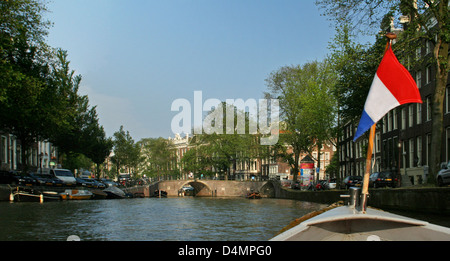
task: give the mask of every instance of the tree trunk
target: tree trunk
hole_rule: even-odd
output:
[[[435,48],[435,56],[437,60],[436,87],[432,100],[432,121],[431,144],[431,148],[429,166],[428,183],[435,184],[436,182],[436,176],[439,169],[442,158],[441,156],[442,150],[442,139],[444,131],[443,128],[444,102],[445,95],[448,78],[449,43],[439,40]]]
[[[318,142],[317,146],[318,154],[317,163],[318,161],[317,166],[317,168],[319,171],[318,173],[316,169],[315,171],[315,174],[317,174],[317,176],[315,180],[316,182],[320,179],[320,170],[321,164],[320,157],[321,159],[320,153],[321,155],[322,142]]]
[[[294,156],[294,164],[293,169],[292,167],[294,173],[293,174],[293,182],[296,182],[298,179],[298,173],[300,172],[299,168],[299,164],[300,152],[299,150],[294,150],[293,148]]]
[[[18,134],[17,137],[20,141],[21,147],[21,156],[22,160],[21,171],[25,173],[28,172],[30,163],[28,160],[29,153],[28,153],[31,148],[32,150],[33,139],[30,139],[30,136],[21,134]]]

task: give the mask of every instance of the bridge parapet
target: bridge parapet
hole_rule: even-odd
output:
[[[215,196],[220,197],[243,197],[249,192],[254,191],[258,191],[264,196],[269,196],[274,193],[267,193],[263,192],[271,190],[270,183],[267,181],[234,181],[212,180],[200,180],[197,179],[193,180],[182,180],[162,181],[155,184],[150,187],[150,191],[158,190],[158,189],[166,191],[169,196],[178,196],[178,192],[183,186],[190,185],[194,188],[194,193],[196,196],[207,197]]]

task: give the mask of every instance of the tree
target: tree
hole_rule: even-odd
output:
[[[82,130],[87,119],[87,114],[93,113],[89,111],[89,101],[87,96],[80,96],[78,93],[82,78],[80,74],[75,76],[75,71],[70,70],[67,51],[59,49],[55,53],[56,60],[52,66],[51,84],[57,96],[50,100],[47,106],[51,107],[52,111],[52,121],[47,123],[47,135],[52,143],[57,146],[62,154],[81,153],[83,148],[82,139]]]
[[[311,154],[313,146],[317,145],[320,154],[321,143],[331,138],[332,134],[330,131],[336,124],[336,102],[332,93],[332,87],[334,86],[336,79],[334,71],[328,62],[320,62],[314,61],[303,65],[291,66],[285,66],[272,73],[266,81],[270,91],[267,95],[279,100],[281,116],[284,123],[284,128],[283,133],[280,138],[280,142],[284,142],[288,144],[292,147],[294,160],[290,161],[293,172],[294,180],[297,180],[297,176],[299,172],[299,158],[301,153],[304,152]]]
[[[119,130],[113,134],[114,138],[113,142],[114,148],[113,153],[114,151],[114,156],[111,157],[112,162],[117,166],[118,175],[123,168],[126,172],[131,174],[138,164],[140,159],[140,148],[134,141],[129,132],[124,130],[122,125]]]
[[[422,40],[430,41],[433,46],[433,58],[432,62],[435,66],[437,71],[436,76],[436,85],[434,93],[432,95],[432,122],[431,145],[433,149],[431,150],[429,167],[430,168],[428,181],[434,183],[441,159],[442,140],[443,132],[443,117],[444,113],[443,106],[450,67],[449,45],[450,37],[449,0],[434,1],[428,0],[405,0],[387,1],[379,0],[369,1],[347,0],[317,0],[316,3],[324,9],[326,14],[332,19],[338,22],[347,21],[354,25],[354,28],[360,31],[366,31],[373,32],[372,28],[379,23],[386,14],[390,13],[393,15],[402,15],[405,21],[405,30],[399,42],[403,50],[412,49]],[[415,56],[409,56],[410,59]]]
[[[337,114],[337,103],[333,91],[337,78],[333,66],[327,61],[320,63],[311,62],[311,67],[308,73],[311,77],[305,89],[306,93],[303,93],[300,98],[303,105],[304,103],[303,115],[304,113],[304,119],[307,123],[302,130],[310,134],[314,138],[315,146],[317,149],[317,168],[321,168],[320,161],[322,145],[326,142],[330,142],[335,143],[334,138],[336,138],[334,129],[336,128],[337,124],[336,118]]]
[[[224,174],[226,181],[231,173],[233,176],[232,170],[236,169],[236,165],[238,161],[247,161],[252,158],[258,157],[261,146],[259,142],[259,134],[255,133],[250,133],[250,121],[257,119],[250,119],[249,113],[239,110],[236,106],[222,102],[213,109],[207,115],[211,121],[213,126],[207,126],[216,131],[214,131],[204,128],[202,135],[196,135],[192,140],[190,144],[196,148],[197,160],[200,161],[199,165],[206,171],[208,167],[213,167],[215,171]],[[227,117],[231,116],[226,111],[233,112],[232,117],[229,121],[234,123],[235,128],[231,128]],[[244,121],[243,129],[245,133],[240,133],[238,125],[240,120]]]
[[[53,144],[58,147],[62,155],[69,157],[78,157],[78,154],[82,154],[91,159],[97,166],[97,174],[99,174],[100,166],[109,154],[112,148],[112,140],[106,137],[103,127],[99,123],[98,115],[96,111],[96,106],[90,106],[88,95],[80,95],[78,92],[82,79],[81,75],[75,75],[74,71],[70,70],[67,51],[59,49],[55,51],[56,62],[52,65],[51,84],[56,94],[48,102],[51,112],[49,118],[54,120],[47,119],[46,135]]]
[[[42,18],[42,14],[46,11],[45,5],[40,1],[28,0],[19,0],[17,1],[0,1],[0,8],[0,119],[1,117],[0,128],[14,135],[20,140],[23,163],[23,170],[27,170],[27,154],[31,146],[40,136],[44,135],[44,124],[50,114],[46,102],[49,94],[52,97],[51,87],[48,83],[49,67],[47,60],[48,48],[44,41],[50,23]]]
[[[27,169],[28,152],[33,143],[37,141],[48,140],[58,147],[62,155],[76,159],[79,154],[90,155],[95,162],[100,162],[102,155],[107,155],[107,148],[111,146],[98,122],[98,118],[95,107],[90,107],[88,97],[78,93],[82,75],[75,75],[74,71],[70,70],[67,52],[60,49],[54,50],[45,43],[45,38],[51,23],[43,18],[43,13],[46,12],[45,1],[28,0],[0,1],[0,120],[0,129],[16,136],[20,141],[23,164],[23,170]]]
[[[191,172],[195,174],[205,169],[203,167],[200,160],[199,162],[198,158],[198,153],[197,148],[191,148],[184,154],[180,161],[181,165],[181,170],[185,173],[189,173]]]
[[[150,138],[144,139],[139,142],[141,146],[141,150],[146,158],[144,162],[145,166],[143,166],[144,172],[154,177],[158,177],[160,180],[162,176],[166,179],[173,175],[178,175],[179,172],[176,160],[175,151],[175,147],[171,141],[160,137],[161,138]]]
[[[113,142],[111,138],[107,138],[103,128],[103,126],[99,126],[97,122],[92,125],[90,132],[85,131],[84,134],[86,136],[84,140],[87,145],[86,152],[85,150],[85,155],[92,160],[92,162],[96,164],[96,177],[100,177],[100,169],[101,165],[105,162],[106,157],[109,156],[113,147]]]

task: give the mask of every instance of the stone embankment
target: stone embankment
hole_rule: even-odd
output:
[[[387,188],[369,189],[369,196],[368,205],[373,207],[387,210],[392,209],[410,211],[432,213],[450,215],[450,187],[427,187],[423,188],[409,187],[404,188]],[[289,189],[278,187],[276,193],[276,198],[281,198],[328,204],[343,200],[340,195],[348,194],[348,191],[344,190],[309,191],[302,191]]]

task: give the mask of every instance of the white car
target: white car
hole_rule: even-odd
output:
[[[436,179],[437,177],[437,182],[438,186],[443,186],[449,184],[450,184],[450,160],[447,164],[443,163],[441,165],[441,169],[438,173]]]
[[[336,179],[331,179],[328,181],[328,185],[329,189],[335,189],[336,187]]]
[[[59,179],[65,183],[65,185],[71,185],[75,186],[76,184],[76,180],[73,174],[70,170],[64,169],[50,169],[50,174]]]

